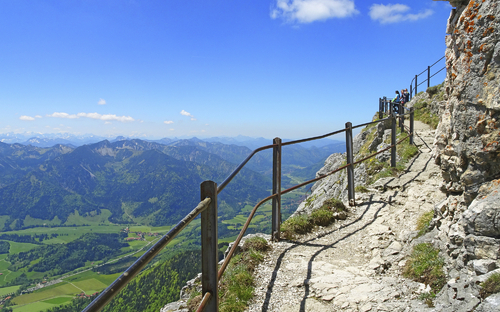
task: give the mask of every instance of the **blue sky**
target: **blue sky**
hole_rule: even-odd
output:
[[[0,0],[0,108],[0,133],[15,132],[91,134],[114,137],[120,135],[139,138],[237,136],[297,138],[319,135],[342,128],[347,121],[357,124],[368,121],[377,109],[378,98],[385,95],[392,97],[396,89],[408,88],[412,78],[444,55],[446,22],[451,8],[448,2],[423,1],[296,0],[183,0],[141,1],[109,0]],[[432,79],[435,85],[444,81],[444,71]]]

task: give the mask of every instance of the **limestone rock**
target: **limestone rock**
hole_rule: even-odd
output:
[[[500,29],[499,25],[500,7],[497,1],[492,0],[478,1],[457,1],[450,1],[456,8],[450,16],[447,30],[451,33],[446,39],[446,58],[447,74],[445,85],[448,100],[444,106],[437,131],[435,142],[436,161],[441,165],[444,180],[443,189],[450,193],[464,192],[465,203],[470,203],[476,195],[481,184],[494,178],[500,171],[500,159],[497,155],[500,150],[499,142],[500,110]]]
[[[500,294],[495,294],[486,298],[475,310],[475,312],[495,312],[500,311]]]
[[[492,182],[482,186],[480,190],[481,197],[479,195],[471,204],[463,216],[467,233],[483,236],[496,237],[500,236],[500,180],[494,180]]]

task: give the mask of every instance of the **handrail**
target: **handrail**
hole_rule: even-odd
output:
[[[202,198],[207,197],[175,226],[107,288],[88,306],[82,312],[99,311],[134,277],[183,229],[197,216],[203,211],[209,212],[217,210],[217,196],[231,181],[257,152],[272,148],[275,150],[273,158],[278,157],[278,160],[274,159],[272,164],[281,168],[281,147],[324,138],[333,135],[345,132],[346,136],[347,164],[328,173],[289,188],[284,190],[273,188],[275,193],[263,199],[253,208],[240,232],[214,278],[216,284],[220,280],[255,214],[260,206],[271,199],[279,204],[273,206],[273,215],[278,214],[278,220],[281,220],[280,211],[281,196],[306,185],[320,180],[344,169],[348,169],[348,195],[350,203],[354,205],[354,175],[352,174],[354,166],[387,150],[391,149],[391,167],[396,165],[395,158],[396,146],[409,137],[411,144],[413,135],[413,108],[407,113],[399,112],[399,114],[394,113],[391,102],[391,109],[388,117],[354,126],[347,122],[345,128],[327,134],[314,137],[281,143],[281,139],[275,138],[274,144],[263,146],[252,151],[222,183],[218,188],[213,181],[213,188],[215,195],[213,201],[204,194],[202,183]],[[392,119],[392,142],[390,146],[354,162],[352,158],[353,143],[352,138],[352,129],[386,121]],[[403,132],[402,118],[410,113],[410,130],[408,136],[396,142],[395,136],[396,120],[400,119],[401,128]],[[215,311],[213,299],[217,300],[217,286],[211,290],[204,290],[202,302],[196,311],[203,311],[205,306],[210,306],[209,311]],[[204,234],[203,227],[217,227],[216,217],[213,225],[205,225],[204,219],[202,214],[202,250],[208,234]],[[280,185],[281,174],[276,182]],[[215,239],[217,239],[217,233],[215,229]],[[215,258],[217,260],[217,254],[213,253]],[[202,278],[202,284],[207,279]],[[206,208],[210,206],[215,208]],[[277,172],[281,172],[280,168]],[[278,225],[278,232],[280,221]]]
[[[388,117],[383,119],[378,119],[378,120],[362,124],[355,126],[352,127],[352,129],[353,129],[365,126],[376,123],[379,123],[386,120],[388,120],[392,117]]]
[[[212,295],[210,292],[207,292],[203,297],[201,302],[196,312],[202,312],[209,301]]]
[[[341,133],[346,131],[346,129],[342,129],[337,131],[336,131],[323,135],[309,138],[292,141],[282,143],[281,146],[283,146],[301,143],[319,139],[326,138],[326,137]]]
[[[236,175],[246,164],[257,152],[274,147],[276,145],[272,144],[274,145],[269,145],[258,148],[253,151],[246,159],[242,161],[238,167],[223,181],[217,189],[217,194],[219,194]]]
[[[238,236],[234,242],[228,254],[225,258],[218,272],[218,279],[220,280],[228,264],[240,242],[254,215],[258,207],[259,207],[264,203],[272,198],[277,196],[277,194],[273,194],[263,199],[256,205],[254,207],[251,212]]]
[[[409,94],[411,99],[412,96],[417,94],[417,88],[424,83],[427,82],[427,87],[430,87],[430,79],[440,72],[444,69],[446,69],[446,65],[440,69],[432,75],[430,73],[430,69],[437,64],[446,57],[444,56],[437,60],[436,62],[429,66],[425,70],[418,74],[411,80],[410,85],[410,90]],[[419,76],[425,73],[426,71],[427,73],[427,79],[419,83],[417,81]],[[414,84],[415,88],[413,90],[413,86]],[[415,81],[415,84],[412,83]]]

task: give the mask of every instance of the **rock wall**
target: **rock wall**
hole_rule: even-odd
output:
[[[467,205],[475,198],[481,184],[497,177],[500,173],[500,131],[500,102],[499,98],[500,78],[500,30],[499,26],[500,12],[500,5],[497,0],[456,1],[449,1],[454,7],[448,20],[446,43],[446,55],[447,77],[445,83],[446,93],[448,100],[441,115],[435,142],[435,151],[436,161],[442,167],[444,182],[441,190],[451,194],[464,194],[464,199]]]
[[[434,230],[426,237],[442,250],[442,254],[446,260],[448,282],[436,299],[436,311],[471,311],[476,308],[481,311],[497,311],[493,309],[479,309],[479,283],[495,272],[500,272],[500,195],[500,149],[499,145],[500,137],[500,30],[499,26],[500,4],[498,0],[460,1],[449,1],[454,7],[448,21],[446,43],[446,53],[447,75],[444,86],[446,91],[445,105],[440,108],[441,115],[434,144],[434,156],[442,171],[443,183],[440,189],[448,194],[447,199],[435,206]],[[500,295],[496,295],[495,300],[499,300]]]

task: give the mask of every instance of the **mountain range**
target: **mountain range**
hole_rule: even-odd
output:
[[[135,222],[157,226],[175,223],[196,206],[199,198],[196,194],[202,181],[210,179],[220,184],[251,151],[248,147],[192,139],[180,140],[166,144],[136,139],[127,139],[111,142],[106,140],[77,147],[59,144],[45,148],[29,145],[0,143],[0,216],[3,223],[3,230],[25,228],[24,221],[28,217],[40,220],[40,224],[50,221],[54,224],[64,224],[70,215],[76,212],[81,216],[100,214],[104,208],[112,212],[109,221],[116,223],[126,223]],[[271,150],[256,155],[219,196],[219,214],[230,219],[247,204],[269,195],[271,187],[270,175],[272,167]],[[318,148],[314,147],[284,146],[283,173],[320,164],[331,152],[340,151],[344,144],[334,144]],[[284,176],[284,185],[288,180]]]

